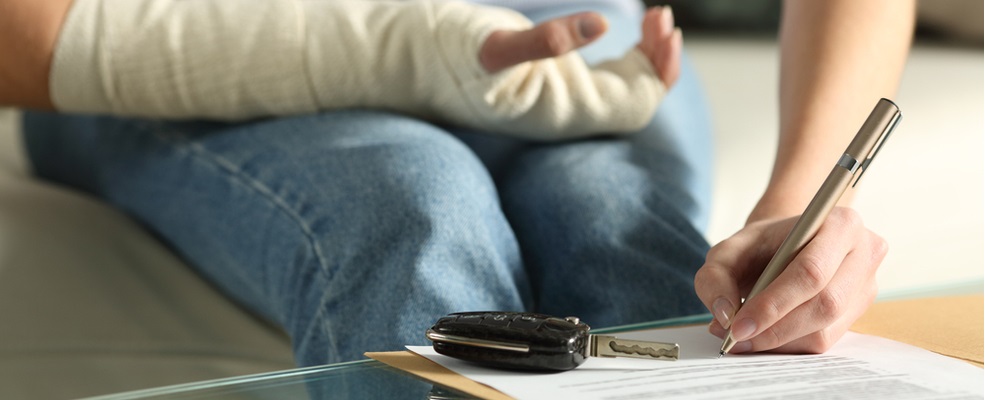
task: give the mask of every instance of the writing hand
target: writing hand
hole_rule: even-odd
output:
[[[748,301],[735,313],[740,297],[749,291],[798,218],[752,222],[734,235],[713,247],[707,255],[705,263],[695,276],[695,286],[698,296],[715,317],[709,328],[711,333],[724,338],[727,329],[731,327],[733,336],[738,342],[731,352],[738,353],[766,351],[788,353],[822,353],[831,347],[865,311],[875,298],[877,292],[875,273],[889,248],[883,239],[865,227],[857,213],[848,208],[836,207],[815,236],[769,287]]]

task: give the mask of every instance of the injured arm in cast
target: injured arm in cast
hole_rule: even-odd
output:
[[[332,1],[315,0],[231,2],[220,0],[181,1],[169,0],[54,0],[46,3],[29,0],[0,0],[0,55],[22,54],[26,57],[3,57],[17,62],[0,67],[0,104],[70,112],[173,119],[207,119],[237,121],[260,117],[296,115],[353,107],[387,109],[444,123],[539,140],[563,139],[595,134],[632,132],[648,124],[673,79],[680,50],[680,36],[661,9],[649,13],[642,42],[620,58],[589,67],[572,48],[547,47],[558,54],[527,54],[499,50],[493,59],[479,59],[485,43],[509,43],[509,33],[537,30],[527,18],[510,10],[454,1],[419,0],[399,2]],[[564,34],[545,37],[555,41]],[[495,44],[485,50],[496,54]]]

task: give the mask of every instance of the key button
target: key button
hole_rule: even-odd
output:
[[[513,328],[535,330],[537,330],[544,320],[529,316],[520,316],[513,319],[509,326]]]
[[[480,324],[484,316],[481,314],[465,314],[467,315],[462,315],[458,317],[457,322],[461,323],[470,324]]]
[[[482,325],[497,326],[507,326],[510,322],[509,316],[502,314],[487,314],[480,324]]]
[[[570,321],[554,317],[551,317],[546,320],[544,324],[544,328],[551,330],[558,331],[569,331],[576,328],[576,325],[572,324]]]

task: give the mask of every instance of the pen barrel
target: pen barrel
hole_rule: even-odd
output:
[[[890,100],[884,98],[879,100],[870,114],[805,210],[791,231],[783,242],[746,298],[748,300],[763,290],[778,277],[787,266],[814,237],[853,179],[857,183],[887,138],[901,118],[901,114],[897,106]]]
[[[845,153],[846,154],[861,162],[872,158],[879,149],[881,144],[887,137],[901,117],[899,109],[892,101],[883,98],[879,100],[874,108],[853,139],[846,148]]]
[[[780,246],[747,296],[747,300],[758,294],[774,281],[787,266],[814,237],[851,182],[853,174],[841,166],[835,166],[822,185],[804,212]]]
[[[849,185],[856,185],[884,143],[901,119],[901,114],[897,106],[890,100],[884,98],[879,101],[823,183],[803,213],[782,243],[746,297],[746,302],[767,288],[787,267],[816,235]],[[723,355],[731,350],[735,343],[730,329],[719,353]]]

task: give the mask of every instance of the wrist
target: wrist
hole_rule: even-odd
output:
[[[764,193],[747,218],[746,225],[761,221],[782,219],[801,215],[806,210],[807,206],[813,198],[818,187],[811,189],[805,188],[799,188],[788,187],[781,189],[771,185]],[[855,191],[849,187],[840,198],[836,206],[850,206],[854,197]]]
[[[767,192],[760,199],[748,216],[746,222],[746,226],[759,221],[782,219],[798,215],[802,213],[804,209],[803,207],[798,207],[791,201],[787,198],[772,196]]]

